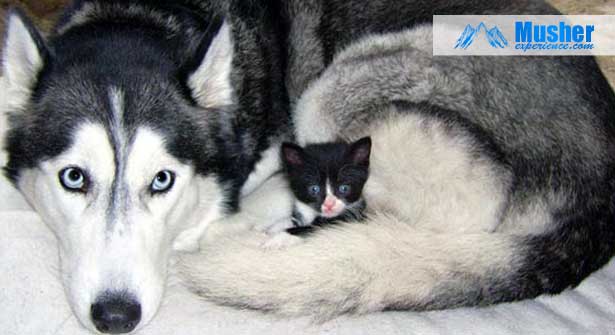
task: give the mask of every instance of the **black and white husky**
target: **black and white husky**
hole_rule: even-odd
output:
[[[271,37],[277,29],[274,21],[258,20],[268,8],[232,8],[198,1],[182,3],[175,1],[78,1],[62,17],[49,38],[44,39],[23,15],[14,10],[8,17],[3,63],[10,128],[5,143],[9,157],[5,172],[58,237],[62,276],[70,305],[81,322],[90,329],[113,333],[130,331],[150,320],[160,306],[171,248],[193,249],[207,224],[237,209],[240,192],[261,153],[287,132],[288,108],[282,73],[277,41]]]
[[[58,237],[62,276],[70,304],[79,320],[92,331],[115,333],[130,332],[153,318],[162,298],[171,249],[194,250],[207,225],[241,208],[240,199],[279,168],[279,143],[294,134],[301,144],[371,135],[374,144],[370,178],[364,191],[370,215],[366,223],[325,229],[282,251],[265,250],[247,241],[261,237],[248,233],[214,240],[200,246],[202,252],[185,256],[181,264],[189,284],[201,295],[219,303],[266,310],[286,315],[312,314],[325,318],[341,313],[401,309],[420,310],[486,304],[529,298],[570,288],[608,261],[615,247],[615,96],[592,57],[431,57],[431,14],[555,13],[541,1],[351,1],[299,0],[277,1],[78,1],[69,9],[46,39],[16,10],[9,15],[2,61],[10,127],[5,143],[9,159],[4,171]]]

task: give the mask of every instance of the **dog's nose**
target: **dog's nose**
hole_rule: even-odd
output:
[[[113,334],[119,334],[131,332],[137,325],[141,318],[141,306],[136,300],[123,294],[116,295],[112,294],[105,294],[91,305],[91,317],[94,324],[99,332]]]

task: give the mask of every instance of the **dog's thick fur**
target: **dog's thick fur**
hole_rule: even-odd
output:
[[[374,143],[371,174],[364,194],[372,212],[366,223],[323,229],[302,244],[280,251],[259,251],[257,235],[235,236],[203,245],[202,255],[185,256],[183,267],[191,286],[204,297],[224,304],[266,310],[286,315],[312,315],[325,319],[344,312],[361,313],[392,309],[425,310],[489,304],[531,298],[541,294],[554,294],[575,285],[610,259],[615,242],[614,211],[615,97],[591,58],[432,57],[431,27],[428,23],[401,32],[366,36],[335,55],[334,60],[298,101],[293,116],[297,139],[304,144],[371,135]]]
[[[234,1],[81,0],[70,7],[47,39],[17,11],[9,16],[3,58],[10,126],[6,139],[7,174],[58,237],[62,276],[71,307],[83,325],[96,332],[91,306],[111,298],[141,307],[141,326],[154,316],[162,297],[170,248],[194,250],[199,237],[211,223],[241,208],[240,195],[249,194],[279,168],[279,142],[295,135],[302,144],[371,134],[374,144],[371,173],[365,192],[371,211],[368,222],[321,230],[300,244],[281,251],[264,251],[258,234],[247,233],[205,240],[201,252],[184,256],[181,265],[188,283],[204,297],[225,304],[273,311],[286,315],[314,314],[326,318],[340,313],[398,309],[428,309],[487,304],[528,298],[572,287],[611,258],[615,239],[614,218],[615,97],[592,57],[432,57],[430,25],[432,14],[556,13],[542,1],[344,1],[340,0]],[[82,168],[88,178],[88,187],[79,193],[62,188],[59,177],[66,168]],[[151,191],[153,180],[160,171],[174,171],[175,185],[163,195]]]

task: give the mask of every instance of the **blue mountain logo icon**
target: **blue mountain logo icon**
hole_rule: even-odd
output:
[[[487,28],[485,24],[482,22],[474,29],[469,23],[465,28],[461,35],[457,40],[454,48],[457,49],[457,48],[466,49],[473,43],[475,39],[481,31],[484,31],[486,38],[490,45],[494,48],[503,48],[508,46],[508,42],[498,27],[496,26],[490,29]]]

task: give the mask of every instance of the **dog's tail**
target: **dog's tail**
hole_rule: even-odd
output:
[[[500,233],[438,233],[414,227],[395,218],[382,214],[373,215],[365,225],[357,223],[327,228],[310,236],[304,243],[280,251],[262,250],[258,234],[221,239],[204,247],[201,254],[186,255],[181,262],[181,269],[190,287],[203,297],[221,304],[271,311],[283,315],[312,315],[324,320],[341,313],[361,313],[391,309],[428,310],[490,304],[530,298],[543,294],[554,294],[577,284],[589,274],[605,264],[612,255],[615,237],[612,211],[596,206],[591,213],[561,213],[560,219],[551,230],[540,235],[522,236]]]

